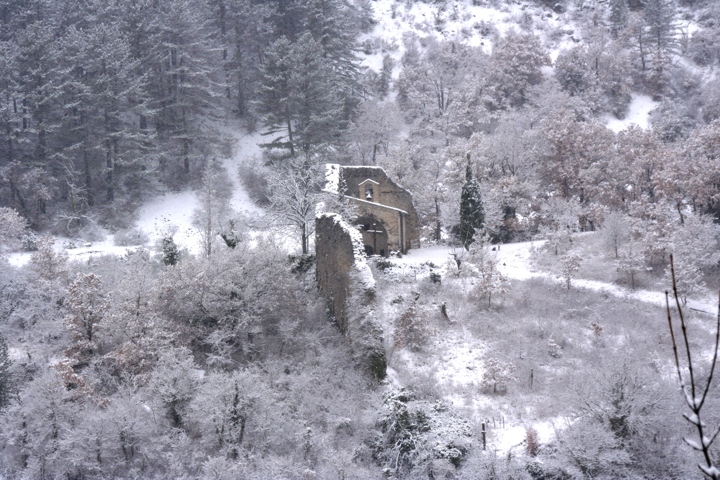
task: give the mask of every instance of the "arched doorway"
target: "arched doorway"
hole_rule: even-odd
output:
[[[387,229],[382,221],[369,214],[368,216],[359,217],[355,222],[362,234],[365,251],[368,256],[373,255],[388,256],[388,236]]]

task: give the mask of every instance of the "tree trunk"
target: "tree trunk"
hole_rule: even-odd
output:
[[[440,207],[439,200],[436,196],[434,199],[435,203],[436,224],[435,231],[435,237],[436,241],[440,241],[441,239],[441,228],[442,226],[440,216],[441,212]]]
[[[295,155],[294,144],[292,132],[292,127],[290,114],[288,106],[286,104],[285,111],[286,121],[287,125],[288,137],[289,144],[291,156],[294,157]]]
[[[184,173],[189,175],[190,171],[189,146],[189,142],[186,138],[184,141],[183,139],[183,157],[184,157],[183,161]]]
[[[87,202],[89,206],[94,206],[94,197],[92,191],[92,179],[90,167],[90,161],[88,153],[85,149],[83,152],[83,158],[85,174],[85,186],[87,194]]]
[[[112,145],[110,140],[106,140],[106,164],[107,174],[106,178],[107,188],[107,202],[114,202],[114,154]]]

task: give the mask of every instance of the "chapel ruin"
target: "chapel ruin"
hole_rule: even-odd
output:
[[[326,164],[326,182],[325,191],[342,195],[357,207],[358,216],[354,223],[362,235],[364,249],[367,255],[378,255],[387,257],[392,250],[405,253],[411,248],[419,248],[418,225],[417,214],[412,202],[412,195],[389,178],[383,168],[368,166],[343,166],[336,164]]]

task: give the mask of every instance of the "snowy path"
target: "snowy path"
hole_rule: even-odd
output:
[[[550,282],[559,284],[563,283],[563,279],[558,276],[546,272],[532,271],[531,251],[533,247],[540,247],[544,241],[504,244],[496,253],[500,272],[508,278],[523,281],[535,278],[540,278]],[[621,287],[612,283],[579,278],[572,280],[572,286],[610,294],[616,297],[639,301],[665,308],[665,296],[664,291],[640,290],[633,290]],[[394,259],[394,263],[401,265],[418,265],[430,261],[442,268],[450,257],[452,249],[446,246],[432,246],[411,251],[401,259]],[[713,315],[717,313],[717,305],[713,299],[705,300],[689,300],[687,306],[691,309]]]
[[[538,242],[526,242],[503,245],[498,254],[499,268],[502,274],[512,279],[521,280],[527,280],[531,278],[542,278],[555,283],[560,283],[564,281],[561,277],[544,272],[536,272],[529,269],[532,262],[530,258],[532,246],[538,247],[542,245],[543,241]],[[611,283],[578,278],[572,280],[572,286],[601,292],[605,292],[614,296],[648,303],[665,308],[665,291],[641,290],[631,290]],[[716,307],[713,301],[705,301],[689,300],[687,306],[692,309],[714,315]]]
[[[262,149],[260,145],[264,140],[259,132],[247,133],[235,130],[230,133],[235,140],[235,147],[232,156],[223,160],[223,165],[226,169],[228,173],[228,177],[234,185],[233,194],[230,205],[235,210],[251,216],[256,215],[260,215],[264,212],[253,203],[241,182],[239,176],[240,167],[250,159],[256,157],[260,158],[262,155]]]

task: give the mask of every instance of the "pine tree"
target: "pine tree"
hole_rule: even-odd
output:
[[[387,54],[383,56],[383,63],[381,71],[379,76],[377,88],[378,93],[380,98],[384,98],[389,92],[390,83],[392,78],[392,72],[394,65],[394,61],[390,55]]]
[[[648,40],[655,49],[668,52],[677,50],[678,42],[676,35],[678,27],[675,21],[675,16],[676,6],[673,0],[646,0],[644,10],[644,18],[648,33]]]
[[[663,92],[666,82],[665,73],[671,66],[672,54],[679,50],[679,44],[677,36],[679,28],[675,20],[676,8],[674,0],[647,0],[645,4],[644,19],[650,53],[651,65],[650,82],[658,93]]]
[[[611,0],[609,4],[610,13],[609,16],[610,32],[613,38],[617,39],[620,33],[626,26],[628,22],[629,10],[627,0]]]
[[[471,166],[468,157],[468,163],[466,169],[466,181],[462,188],[461,197],[459,234],[461,242],[466,249],[473,243],[475,234],[484,224],[484,211],[480,191],[479,184],[473,176]]]
[[[280,134],[265,146],[288,148],[291,157],[301,152],[307,155],[318,146],[336,143],[343,125],[343,106],[336,85],[340,81],[338,75],[324,59],[321,45],[306,33],[293,45],[285,36],[272,44],[266,51],[266,61],[262,68],[262,82],[258,107],[264,118],[267,128],[266,135]]]
[[[181,160],[181,172],[189,174],[193,163],[203,159],[216,141],[217,135],[210,120],[218,118],[225,86],[221,54],[212,35],[211,14],[206,3],[186,0],[163,0],[154,2],[147,12],[152,18],[152,22],[144,27],[148,30],[142,33],[142,63],[149,75],[148,90],[155,128],[160,139],[166,142],[167,156]]]

